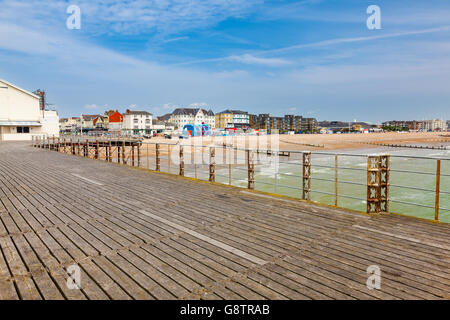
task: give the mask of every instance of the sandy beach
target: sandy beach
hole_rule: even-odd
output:
[[[313,134],[291,135],[279,135],[279,150],[332,150],[355,149],[366,149],[372,147],[379,147],[374,144],[383,144],[432,145],[437,146],[450,144],[450,133],[444,132],[434,132],[426,133],[422,132],[404,133],[388,132],[390,133],[371,133],[365,134],[361,133],[355,134]],[[235,146],[242,144],[243,139],[248,147],[250,139],[256,139],[259,137],[253,136],[230,137],[226,140],[225,137],[213,137],[212,140],[208,138],[203,138],[203,145],[209,145],[213,140],[215,144],[221,144],[225,141],[228,145],[232,144]],[[175,144],[179,143],[186,144],[197,144],[201,138],[180,139],[176,138],[170,139],[166,139],[163,137],[154,137],[143,142],[154,144],[155,143],[164,143]],[[260,141],[267,140],[270,147],[271,135],[267,136],[259,136]]]

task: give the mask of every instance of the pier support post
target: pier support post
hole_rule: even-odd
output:
[[[255,187],[254,168],[255,168],[254,161],[254,152],[250,150],[247,150],[247,156],[248,176],[248,189],[249,189],[253,190]]]
[[[141,142],[138,142],[137,147],[137,166],[140,167],[141,165],[141,156],[140,152]]]
[[[180,147],[179,157],[180,161],[179,174],[181,176],[184,176],[184,156],[183,147],[181,144]]]
[[[99,159],[99,142],[100,141],[96,140],[95,151],[95,159]]]
[[[304,152],[303,155],[302,174],[303,172],[302,179],[302,199],[305,200],[310,200],[311,186],[311,152]]]
[[[388,155],[381,155],[380,158],[380,191],[379,195],[380,211],[381,212],[389,213],[389,188],[390,166],[390,156]]]
[[[123,164],[127,164],[127,160],[125,158],[125,145],[126,147],[125,139],[122,144],[122,162]]]
[[[108,152],[108,162],[112,162],[112,145],[111,140],[109,140],[108,147],[109,151]]]
[[[210,147],[210,151],[209,168],[209,181],[211,182],[215,182],[215,147]]]
[[[84,148],[84,157],[89,157],[89,141],[87,138],[86,141]]]
[[[160,144],[156,144],[155,146],[156,150],[155,149],[156,159],[155,158],[156,165],[156,171],[160,171]]]
[[[368,156],[367,175],[367,213],[380,213],[380,178],[381,156]]]

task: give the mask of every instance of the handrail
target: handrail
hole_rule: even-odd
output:
[[[32,137],[34,147],[41,148],[87,157],[160,171],[162,165],[169,173],[174,160],[179,160],[177,171],[182,175],[194,173],[195,179],[199,175],[208,177],[209,181],[215,182],[216,177],[227,178],[230,186],[233,180],[232,171],[246,172],[248,176],[240,181],[247,181],[247,187],[252,190],[255,184],[260,185],[272,186],[277,194],[279,188],[286,188],[299,191],[297,196],[305,200],[310,200],[310,193],[317,193],[334,196],[334,206],[338,207],[340,198],[354,199],[366,204],[368,213],[389,212],[389,202],[415,206],[435,210],[434,220],[439,222],[439,212],[450,210],[440,205],[440,195],[449,195],[449,191],[441,190],[441,179],[450,177],[450,174],[441,173],[441,161],[446,161],[450,158],[400,155],[359,154],[351,153],[315,151],[283,150],[277,150],[233,147],[228,145],[201,145],[185,144],[180,141],[176,143],[143,141],[139,139],[92,137],[75,136],[71,138],[39,137]],[[389,158],[404,158],[437,161],[436,173],[391,168]],[[269,171],[269,177],[273,176],[273,182],[255,180],[255,166],[271,164],[265,157],[265,153],[280,164],[294,165],[303,170],[300,174],[281,172],[275,166],[273,172]],[[423,192],[435,193],[435,201],[434,206],[418,203],[403,201],[390,197],[390,188],[405,189]],[[396,177],[389,174],[393,172],[411,174],[417,174],[436,177],[436,187],[432,189],[405,185],[395,183]],[[355,168],[348,166],[339,166],[338,159],[343,157],[364,157],[367,161],[367,168]],[[360,198],[340,192],[339,186],[345,184],[363,187],[367,194],[367,199]],[[358,172],[366,172],[360,177],[367,178],[367,183],[339,179],[339,170],[348,170]],[[330,192],[311,188],[311,181],[325,181],[329,187],[334,187],[334,192]],[[314,160],[314,155],[323,155],[334,156],[334,165],[325,165]],[[189,163],[187,154],[191,155],[201,151],[201,163]],[[291,153],[303,155],[294,160],[282,161],[276,157],[282,153],[287,156],[291,157]],[[333,169],[325,172],[330,178],[319,176],[312,168]],[[290,176],[301,183],[290,185],[281,183],[284,176],[287,180]],[[238,163],[217,163],[216,159],[232,159]],[[150,157],[154,158],[155,169],[150,167]],[[215,149],[222,149],[227,152],[219,153]],[[239,151],[245,152],[245,157],[239,155]],[[141,164],[144,158],[146,163]]]

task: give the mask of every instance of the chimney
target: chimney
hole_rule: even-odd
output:
[[[37,95],[38,97],[39,95],[40,101],[40,110],[45,110],[45,91],[43,91],[39,89],[34,92],[33,93]]]

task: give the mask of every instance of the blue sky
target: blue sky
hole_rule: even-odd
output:
[[[46,89],[48,101],[55,105],[61,116],[78,115],[82,113],[100,113],[109,108],[120,109],[131,108],[145,110],[161,115],[179,107],[200,106],[210,108],[217,112],[227,108],[243,109],[252,113],[299,114],[325,120],[353,120],[375,122],[393,119],[450,118],[450,2],[446,0],[415,1],[409,0],[312,0],[296,1],[226,0],[201,1],[197,0],[57,1],[39,0],[21,1],[2,0],[0,4],[0,77],[29,90]],[[369,30],[366,26],[368,5],[378,5],[381,9],[382,30]],[[81,7],[81,30],[66,29],[67,8],[71,3]]]

